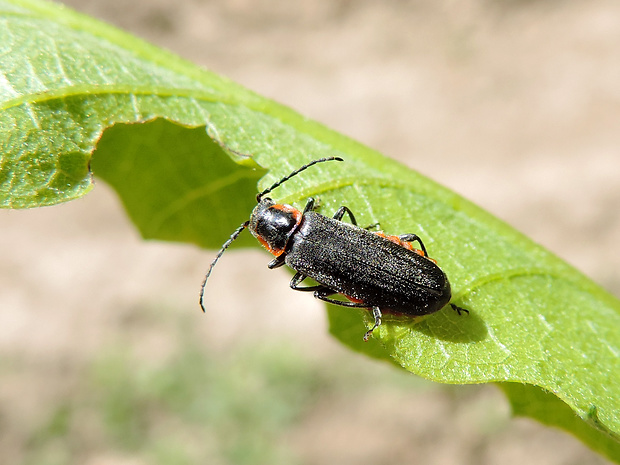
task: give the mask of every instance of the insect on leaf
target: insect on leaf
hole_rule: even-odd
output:
[[[24,209],[78,198],[92,188],[91,171],[116,189],[131,218],[145,237],[190,242],[217,248],[248,215],[255,203],[256,181],[263,173],[256,166],[270,170],[257,186],[260,190],[312,159],[327,156],[341,156],[346,162],[316,166],[272,192],[274,198],[302,207],[309,196],[320,197],[322,212],[331,216],[342,204],[354,211],[360,225],[378,223],[389,234],[415,233],[422,237],[429,252],[451,279],[454,302],[472,312],[462,317],[447,308],[420,321],[386,318],[369,343],[363,344],[364,323],[372,324],[367,311],[330,308],[331,333],[353,349],[390,361],[417,375],[443,383],[501,382],[517,413],[566,429],[613,460],[620,461],[620,302],[549,252],[456,194],[370,149],[251,92],[234,83],[106,25],[53,4],[29,0],[0,1],[0,206]],[[250,237],[241,239],[240,244],[253,243]],[[580,420],[570,420],[573,411]]]

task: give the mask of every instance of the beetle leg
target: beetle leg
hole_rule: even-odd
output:
[[[302,291],[312,291],[327,290],[326,286],[321,285],[301,287],[298,286],[307,278],[307,275],[303,275],[301,272],[297,272],[293,277],[290,282],[290,286],[293,290]]]
[[[309,198],[304,208],[303,213],[304,214],[310,211],[314,211],[315,205],[315,199],[313,198]]]
[[[357,222],[352,212],[349,208],[345,206],[341,206],[334,215],[333,218],[339,221],[341,221],[345,213],[347,213],[348,214],[352,224],[356,226],[357,226]]]
[[[324,290],[318,289],[314,292],[314,297],[329,303],[341,306],[353,308],[370,308],[367,304],[361,302],[343,301],[330,298],[329,296],[337,293],[327,288],[322,289]],[[381,323],[382,314],[380,308],[373,305],[372,310],[374,321],[374,325],[370,330],[366,332],[363,338],[367,342],[372,333]]]
[[[424,245],[420,237],[415,234],[406,234],[398,236],[399,239],[405,242],[418,242],[423,252],[425,257],[428,257],[428,254]]]
[[[277,268],[285,264],[286,253],[282,253],[271,261],[268,265],[268,268],[271,269]]]
[[[372,328],[366,332],[363,338],[364,341],[367,342],[369,338],[377,327],[381,325],[381,320],[382,314],[380,308],[376,306],[372,308],[374,320],[375,320],[374,324]]]
[[[467,313],[467,314],[471,313],[466,309],[458,306],[454,304],[450,303],[451,308],[455,311],[456,311],[459,316],[461,316],[463,312]]]
[[[356,308],[369,308],[371,307],[363,302],[358,302],[346,301],[334,299],[329,297],[330,295],[337,294],[337,292],[325,287],[320,287],[314,291],[314,297],[321,300],[322,300],[328,303],[345,307]]]

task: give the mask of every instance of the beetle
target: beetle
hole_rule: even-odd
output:
[[[366,342],[381,322],[382,312],[417,317],[437,312],[448,304],[459,314],[469,311],[451,303],[451,287],[446,275],[434,260],[430,258],[420,237],[415,234],[393,236],[359,227],[352,210],[342,205],[331,218],[316,212],[317,204],[313,198],[309,198],[303,212],[290,205],[277,203],[266,195],[311,166],[328,161],[345,161],[339,157],[327,157],[314,160],[297,169],[257,195],[257,203],[248,220],[241,224],[223,245],[211,264],[203,281],[200,294],[200,306],[205,313],[204,296],[207,281],[218,260],[246,227],[275,258],[267,265],[270,270],[286,264],[296,272],[290,282],[290,287],[295,290],[314,293],[314,297],[332,304],[347,307],[371,309],[375,323],[363,338]],[[300,286],[306,278],[314,279],[316,285]],[[332,297],[339,294],[349,300],[339,300]],[[350,218],[350,224],[342,221],[345,214]],[[413,247],[414,242],[419,245],[420,250]]]

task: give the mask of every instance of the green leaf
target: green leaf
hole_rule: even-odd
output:
[[[264,188],[309,160],[326,155],[342,155],[346,163],[326,163],[308,170],[272,193],[275,198],[302,207],[309,196],[320,197],[323,214],[330,215],[343,203],[352,208],[362,225],[379,222],[386,233],[418,233],[451,280],[455,303],[472,311],[467,317],[446,309],[419,321],[387,317],[368,344],[362,343],[363,322],[370,323],[368,312],[330,308],[331,333],[354,349],[387,360],[421,376],[444,383],[501,382],[516,411],[570,431],[607,457],[620,462],[620,303],[594,283],[513,229],[446,189],[363,146],[235,84],[92,19],[46,2],[0,0],[0,205],[17,208],[48,205],[80,197],[90,189],[89,162],[94,172],[117,190],[134,222],[145,237],[192,242],[218,248],[253,208],[258,172],[250,172],[254,163],[270,170],[259,184]],[[239,240],[250,244],[249,234]]]
[[[530,417],[534,418],[546,425],[560,427],[572,433],[590,446],[594,450],[616,461],[618,456],[618,435],[608,430],[598,421],[597,410],[594,406],[584,421],[573,413],[570,407],[552,394],[541,389],[528,385],[509,383],[503,383],[499,385],[509,398],[515,415]]]

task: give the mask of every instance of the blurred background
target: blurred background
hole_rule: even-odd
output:
[[[349,351],[327,335],[323,306],[309,296],[290,291],[285,270],[267,271],[268,255],[258,250],[231,252],[221,261],[208,293],[209,315],[201,315],[197,302],[200,283],[214,253],[185,245],[141,241],[112,192],[102,182],[85,199],[37,211],[0,211],[0,456],[5,464],[141,465],[146,464],[423,464],[607,464],[570,436],[526,419],[511,419],[507,402],[494,386],[444,386],[430,383]],[[398,160],[462,194],[538,241],[615,294],[620,296],[620,3],[613,0],[569,1],[420,0],[209,1],[205,0],[68,0],[67,5],[118,26],[283,103]]]

